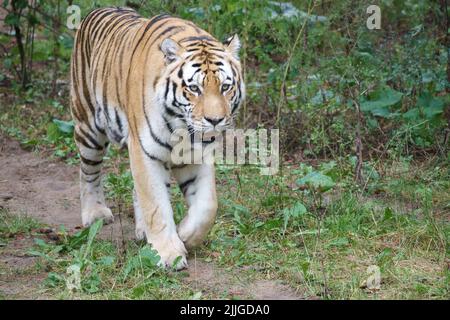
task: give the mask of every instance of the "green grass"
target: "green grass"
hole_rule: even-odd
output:
[[[207,255],[216,252],[220,253],[217,263],[230,267],[253,265],[270,277],[284,279],[293,287],[302,291],[307,287],[306,294],[310,296],[318,295],[324,298],[342,299],[355,298],[390,298],[399,299],[422,298],[448,298],[448,280],[449,274],[446,263],[446,251],[449,234],[449,223],[439,217],[445,216],[441,210],[445,210],[448,221],[448,209],[433,206],[433,193],[442,194],[441,184],[447,185],[448,177],[442,174],[440,184],[435,180],[423,190],[419,188],[410,190],[404,189],[403,200],[416,199],[417,209],[409,209],[410,203],[400,203],[383,198],[376,198],[369,194],[340,189],[319,207],[315,207],[317,201],[309,190],[287,191],[280,197],[276,178],[261,178],[256,172],[241,170],[240,175],[245,181],[245,188],[236,191],[226,187],[219,187],[222,203],[220,217],[209,239],[211,244],[202,252]],[[376,292],[360,289],[361,282],[368,277],[365,272],[371,264],[380,267],[382,282],[380,291]],[[286,230],[284,226],[285,206],[298,210],[298,214],[290,218]],[[402,177],[398,183],[405,184],[413,183],[408,177]],[[306,205],[306,212],[295,208],[297,202]],[[285,175],[291,174],[296,170],[286,169]],[[226,182],[223,175],[219,175],[219,180]],[[272,190],[262,195],[261,190]]]
[[[18,140],[25,149],[38,151],[51,150],[51,156],[65,160],[68,164],[73,164],[79,161],[72,133],[61,132],[51,120],[58,118],[69,119],[71,114],[56,100],[43,97],[37,94],[31,94],[31,97],[21,97],[16,101],[9,101],[6,99],[0,103],[0,108],[2,111],[0,115],[0,131]],[[8,106],[7,108],[2,106]]]
[[[307,297],[317,296],[327,299],[447,299],[449,294],[448,247],[449,234],[448,205],[440,196],[448,189],[448,173],[438,166],[429,165],[428,170],[421,170],[420,179],[409,174],[414,169],[414,163],[408,171],[394,177],[381,178],[375,182],[390,191],[389,197],[346,187],[352,181],[342,161],[342,168],[333,166],[334,174],[329,171],[330,165],[321,165],[322,170],[335,178],[335,188],[322,193],[312,188],[295,188],[295,181],[314,168],[303,165],[284,168],[284,176],[261,177],[257,169],[248,167],[219,167],[217,176],[220,207],[217,221],[207,239],[206,245],[196,252],[197,257],[227,270],[239,270],[244,278],[280,279]],[[37,270],[46,270],[48,275],[43,291],[56,298],[158,299],[173,298],[191,298],[197,293],[182,281],[186,273],[168,272],[155,267],[154,254],[146,244],[129,241],[122,247],[109,241],[95,239],[96,231],[92,227],[75,235],[68,235],[63,229],[58,233],[60,240],[56,242],[37,240],[31,253],[40,257],[36,266]],[[106,177],[108,196],[124,208],[131,205],[132,182],[127,169],[121,164],[111,166],[120,169],[119,174],[110,174]],[[41,225],[29,217],[12,215],[3,210],[1,214],[0,232],[2,241],[21,233],[29,234]],[[372,291],[360,285],[368,278],[367,269],[372,265],[379,267],[381,272],[381,290]],[[81,287],[73,292],[67,289],[66,283],[70,275],[68,268],[75,265],[81,269]],[[180,192],[174,187],[172,193],[177,221],[184,214],[185,206]],[[213,297],[206,294],[203,298]]]
[[[37,257],[36,263],[30,268],[12,268],[0,263],[0,275],[11,280],[16,277],[28,277],[32,280],[35,276],[43,273],[47,275],[44,281],[36,287],[34,293],[29,297],[34,298],[42,296],[60,299],[188,299],[196,294],[180,280],[186,273],[166,271],[155,266],[159,259],[156,252],[143,243],[127,242],[126,247],[117,248],[112,242],[94,239],[102,225],[101,220],[89,228],[70,236],[62,229],[57,232],[56,240],[52,241],[38,232],[45,226],[30,217],[12,214],[1,208],[0,213],[0,259],[2,251],[1,247],[7,247],[9,242],[24,239],[34,238],[34,245],[27,244],[11,248],[18,257]],[[80,270],[79,285],[73,276],[76,269]],[[76,289],[69,289],[68,283],[74,284]]]
[[[17,214],[12,214],[7,210],[0,207],[0,239],[3,241],[8,238],[13,237],[19,234],[30,234],[33,230],[42,226],[42,223],[31,217],[25,215]]]
[[[306,297],[318,297],[326,299],[449,299],[448,243],[450,231],[448,219],[448,169],[440,163],[421,164],[420,174],[411,174],[419,171],[413,162],[408,163],[408,170],[381,176],[369,183],[368,192],[354,186],[352,173],[347,170],[351,160],[342,159],[334,163],[323,163],[315,168],[305,165],[284,167],[282,176],[260,176],[257,168],[218,166],[217,182],[220,206],[217,220],[203,247],[196,252],[196,257],[226,270],[238,270],[243,279],[277,279],[283,281]],[[128,240],[124,247],[106,240],[95,240],[96,231],[91,228],[74,235],[69,235],[63,230],[59,232],[60,241],[54,242],[38,240],[30,253],[39,257],[36,269],[48,273],[42,291],[55,298],[122,299],[165,299],[198,297],[197,291],[183,281],[184,272],[163,271],[155,266],[155,254],[146,244]],[[109,198],[132,215],[131,198],[132,182],[124,157],[121,161],[110,161],[111,173],[106,176],[106,189]],[[2,210],[0,228],[3,242],[6,234],[31,233],[40,223],[27,217],[11,215]],[[330,190],[323,192],[313,186],[299,187],[296,182],[310,171],[325,175],[335,182]],[[367,269],[375,264],[381,271],[381,286],[379,290],[369,290],[363,285],[369,276]],[[173,187],[172,191],[176,221],[180,220],[186,209],[179,188]],[[71,266],[76,266],[81,270],[80,287],[73,291],[66,288]],[[215,298],[216,294],[209,292],[203,294],[202,298]]]
[[[110,241],[94,240],[95,235],[101,229],[101,221],[91,227],[72,236],[65,236],[63,241],[57,244],[49,244],[38,240],[35,247],[30,253],[41,257],[39,268],[51,269],[45,282],[46,292],[57,298],[108,299],[188,299],[194,294],[190,289],[185,287],[180,280],[185,274],[162,270],[155,265],[160,258],[148,245],[136,243],[132,241],[127,242],[125,247],[118,248]]]
[[[301,169],[285,168],[285,177],[261,177],[256,169],[244,168],[222,168],[218,170],[218,192],[220,196],[220,208],[218,220],[207,240],[207,245],[197,253],[198,257],[229,270],[241,269],[243,277],[281,279],[308,297],[318,296],[330,299],[368,299],[379,298],[402,299],[447,299],[449,274],[446,268],[446,253],[449,231],[449,223],[434,214],[446,209],[433,206],[433,192],[439,192],[447,177],[441,172],[442,183],[426,184],[409,192],[404,187],[402,197],[393,202],[365,193],[339,189],[326,200],[318,201],[317,197],[326,197],[326,193],[313,196],[312,190],[290,190],[282,185],[297,178]],[[374,264],[381,269],[381,290],[372,291],[360,285],[368,278],[367,269]],[[108,179],[110,190],[123,190],[123,185],[132,183],[125,172],[113,179]],[[174,204],[177,219],[185,209],[180,192],[174,189]],[[407,185],[413,183],[408,177],[397,177],[398,183]],[[415,209],[410,209],[410,203],[400,203],[415,198]],[[244,189],[234,182],[237,173]],[[298,210],[298,203],[304,204],[306,211]],[[423,174],[433,174],[435,168]],[[336,184],[345,186],[348,180]],[[286,223],[286,211],[291,214]]]

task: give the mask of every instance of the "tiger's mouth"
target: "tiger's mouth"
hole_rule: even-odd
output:
[[[192,119],[188,119],[186,122],[189,132],[207,134],[219,134],[223,132],[232,127],[232,123],[231,119],[225,119],[222,124],[212,125],[208,125],[201,122],[203,121],[193,121]]]

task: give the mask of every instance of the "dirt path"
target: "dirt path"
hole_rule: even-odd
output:
[[[17,142],[5,137],[0,134],[0,207],[5,207],[13,214],[24,214],[32,217],[52,227],[57,228],[62,225],[71,233],[81,228],[79,200],[78,173],[77,167],[67,165],[59,161],[44,157],[34,153],[23,150]],[[189,285],[198,290],[210,292],[230,292],[239,297],[259,299],[300,299],[301,297],[290,288],[276,281],[268,280],[259,280],[249,283],[241,280],[237,274],[219,269],[214,264],[191,258],[189,262],[189,275],[186,279]],[[32,239],[20,238],[9,242],[0,252],[0,264],[11,267],[16,268],[18,276],[13,279],[5,279],[0,273],[0,297],[11,298],[49,298],[36,294],[45,274],[30,274],[23,271],[34,265],[34,259],[23,255],[23,248],[32,244]],[[122,233],[120,222],[116,217],[115,223],[104,227],[100,236],[116,241],[121,241]],[[126,238],[132,239],[134,226],[130,218],[122,214],[122,227]]]

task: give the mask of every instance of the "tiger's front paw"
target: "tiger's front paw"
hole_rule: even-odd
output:
[[[178,237],[173,236],[163,240],[153,241],[149,241],[152,245],[155,250],[157,250],[158,254],[161,258],[158,264],[161,267],[169,269],[182,270],[188,266],[186,257],[187,251],[182,241]]]
[[[110,209],[103,205],[98,205],[91,207],[82,211],[82,223],[84,227],[87,227],[94,223],[96,220],[103,219],[105,224],[113,223],[114,219],[114,218],[112,213]]]
[[[191,213],[187,215],[177,227],[177,231],[180,238],[184,243],[184,244],[187,249],[191,249],[200,246],[203,242],[214,223],[215,218],[217,209],[217,206],[213,206],[209,209],[204,211],[199,215],[195,215]],[[201,219],[195,218],[199,216],[201,217]]]

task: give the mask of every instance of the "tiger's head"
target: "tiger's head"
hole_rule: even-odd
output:
[[[164,95],[166,112],[183,120],[191,133],[198,132],[220,132],[231,126],[238,109],[245,96],[245,89],[238,55],[240,46],[239,36],[235,35],[223,43],[219,42],[208,36],[196,37],[189,37],[178,41],[168,38],[162,41],[160,48],[164,55],[167,71],[170,77],[167,77]]]

